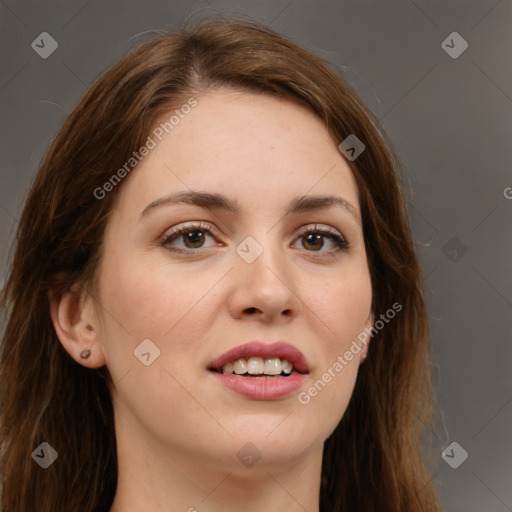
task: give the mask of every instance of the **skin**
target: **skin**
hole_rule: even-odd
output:
[[[111,512],[148,511],[269,511],[318,511],[323,443],[342,418],[351,396],[364,350],[359,353],[305,406],[298,401],[298,392],[307,391],[347,350],[363,329],[372,325],[370,278],[362,232],[357,186],[349,166],[319,118],[294,102],[262,95],[217,88],[197,98],[198,103],[125,180],[107,226],[96,297],[72,290],[51,302],[51,315],[63,346],[77,362],[91,369],[106,365],[111,373],[120,480]],[[311,370],[303,387],[289,396],[275,401],[251,400],[222,387],[207,370],[209,363],[225,351],[254,339],[269,342],[285,340],[303,352]],[[239,202],[242,209],[239,214],[182,203],[155,208],[140,221],[139,216],[149,203],[168,194],[190,190],[220,193]],[[303,195],[339,195],[355,208],[355,216],[340,205],[283,216],[292,198]],[[162,235],[172,227],[191,221],[210,222],[216,230],[205,234],[203,244],[187,245],[183,235],[163,246]],[[326,235],[317,242],[297,233],[300,227],[330,226],[350,243],[343,251]],[[247,264],[234,249],[249,235],[264,249],[255,261]],[[134,356],[134,349],[147,338],[160,349],[160,356],[147,367]],[[262,458],[250,468],[242,464],[236,453],[249,441],[257,448]],[[79,353],[90,348],[91,356],[84,360]],[[186,254],[171,253],[172,247],[190,251]]]

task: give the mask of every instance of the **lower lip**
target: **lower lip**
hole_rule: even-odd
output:
[[[287,377],[269,378],[254,378],[233,374],[223,374],[211,371],[210,372],[222,385],[235,392],[248,398],[255,400],[276,400],[286,397],[301,387],[307,378],[307,375],[294,372]]]

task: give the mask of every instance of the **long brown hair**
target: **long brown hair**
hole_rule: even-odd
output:
[[[403,310],[373,338],[365,364],[361,366],[352,398],[339,425],[325,442],[321,484],[320,508],[325,512],[354,510],[408,512],[435,512],[440,509],[420,448],[421,433],[431,422],[432,398],[429,359],[429,328],[418,263],[412,240],[398,160],[376,117],[326,62],[275,32],[255,22],[238,19],[203,19],[174,33],[162,33],[131,51],[96,80],[68,117],[44,158],[31,188],[17,230],[12,264],[0,301],[5,318],[0,367],[0,482],[3,487],[1,504],[4,512],[89,512],[109,510],[117,488],[117,462],[113,411],[106,367],[90,371],[74,361],[60,344],[49,314],[49,292],[60,293],[78,282],[92,292],[105,227],[122,183],[99,200],[94,193],[145,142],[157,119],[208,89],[222,86],[287,98],[307,108],[322,119],[337,145],[353,133],[366,147],[357,159],[349,162],[359,188],[365,241],[373,291],[373,313],[377,319],[397,302]],[[60,454],[57,461],[44,471],[30,457],[41,442],[48,442]]]

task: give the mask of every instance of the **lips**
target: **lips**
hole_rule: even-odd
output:
[[[210,363],[209,370],[220,370],[226,364],[237,360],[243,358],[247,359],[251,357],[261,357],[265,359],[278,357],[282,359],[286,359],[293,363],[294,369],[299,373],[305,374],[309,373],[309,369],[307,361],[303,353],[295,347],[287,342],[281,341],[273,343],[266,343],[259,341],[252,341],[227,351]]]

